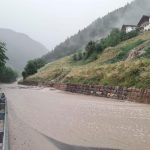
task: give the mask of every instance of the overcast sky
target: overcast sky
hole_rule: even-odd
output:
[[[80,29],[82,29],[99,17],[101,17],[115,9],[125,5],[133,0],[0,0],[0,28],[8,28],[20,32],[27,34],[32,38],[42,43],[50,50],[71,35],[75,34]]]

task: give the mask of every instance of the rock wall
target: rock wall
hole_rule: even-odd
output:
[[[54,83],[42,82],[44,83],[28,82],[24,82],[21,84],[30,85],[40,85],[50,87],[52,87],[60,90],[67,91],[74,93],[78,93],[87,95],[91,95],[95,96],[111,98],[116,99],[123,100],[127,100],[129,101],[143,103],[150,104],[150,89],[142,89],[130,88],[120,87],[106,86],[88,85],[70,84]]]
[[[20,81],[17,83],[21,85],[34,86],[38,86],[40,84],[38,82],[32,81]]]
[[[50,86],[53,87],[57,89],[71,92],[76,93],[84,94],[87,95],[91,95],[95,96],[111,98],[115,99],[124,100],[130,100],[128,101],[143,103],[150,104],[150,89],[145,89],[127,88],[120,87],[106,86],[86,85],[68,84],[54,84]]]
[[[128,88],[128,96],[127,97],[129,101],[137,102],[142,103],[150,104],[150,89],[140,89],[132,88]]]

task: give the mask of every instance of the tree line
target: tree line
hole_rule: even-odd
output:
[[[17,74],[11,67],[6,66],[6,62],[8,59],[8,57],[6,55],[6,50],[7,50],[6,48],[6,44],[2,42],[0,42],[0,82],[8,83],[16,81],[18,75]]]
[[[139,32],[138,30],[132,31],[128,33],[118,30],[120,29],[114,28],[111,32],[106,38],[102,38],[100,41],[96,42],[94,41],[90,41],[86,46],[84,51],[80,51],[80,52],[74,54],[72,57],[74,61],[86,60],[90,58],[91,60],[97,59],[97,54],[101,53],[105,49],[109,47],[113,47],[117,45],[121,42],[127,40],[136,36],[140,33]],[[92,56],[92,59],[91,58]]]
[[[18,76],[17,72],[15,71],[10,67],[6,66],[6,62],[8,59],[8,57],[6,55],[6,50],[7,52],[6,45],[6,44],[2,42],[0,42],[0,82],[9,83],[16,81],[16,80]],[[29,76],[34,74],[37,73],[38,69],[39,69],[45,65],[46,64],[45,60],[41,59],[43,58],[37,58],[39,59],[35,59],[28,61],[26,66],[25,67],[23,72],[22,73],[23,78],[25,79]]]

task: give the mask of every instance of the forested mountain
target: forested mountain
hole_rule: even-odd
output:
[[[150,15],[150,1],[148,0],[136,0],[129,4],[108,14],[102,18],[99,18],[87,27],[80,31],[78,33],[71,37],[67,39],[62,43],[55,47],[54,50],[48,53],[44,56],[43,57],[49,62],[50,62],[63,57],[74,53],[80,49],[84,46],[91,40],[96,40],[106,36],[112,29],[113,28],[119,28],[124,24],[137,24],[142,15]]]
[[[16,32],[8,29],[0,29],[0,41],[6,43],[6,50],[7,48],[6,54],[9,59],[7,63],[10,66],[19,71],[22,71],[28,60],[35,58],[40,57],[49,51],[40,43],[36,41],[35,41],[26,35],[21,33]]]

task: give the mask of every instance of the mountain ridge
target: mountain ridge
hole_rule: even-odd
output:
[[[48,50],[44,45],[37,41],[32,39],[31,37],[23,33],[17,32],[11,29],[4,28],[0,28],[0,41],[6,43],[6,48],[7,50],[6,55],[8,56],[9,60],[7,61],[7,65],[8,65],[19,71],[23,70],[23,69],[26,64],[28,60],[33,59],[39,57],[40,57],[45,54]]]

